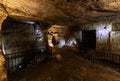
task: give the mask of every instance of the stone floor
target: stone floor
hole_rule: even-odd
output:
[[[56,48],[53,49],[53,58],[47,63],[41,63],[37,65],[29,66],[26,69],[22,71],[20,71],[12,75],[8,80],[11,81],[120,81],[120,73],[119,73],[108,68],[105,68],[101,66],[93,64],[80,58],[79,53],[74,49],[66,47],[60,49]],[[57,56],[57,59],[54,57]],[[61,54],[62,58],[60,56]]]

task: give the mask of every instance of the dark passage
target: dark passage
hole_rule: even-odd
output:
[[[84,30],[86,31],[82,31],[82,44],[83,48],[94,49],[96,49],[96,31],[94,30]]]

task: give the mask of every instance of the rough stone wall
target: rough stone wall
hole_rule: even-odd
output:
[[[5,65],[5,59],[2,53],[1,48],[1,27],[4,20],[6,19],[7,15],[7,14],[3,8],[3,5],[0,4],[0,81],[7,81],[7,73],[6,69],[4,65]],[[1,0],[0,1],[1,3]]]
[[[31,26],[28,24],[24,25],[26,24],[21,23],[17,22],[19,23],[15,22],[17,23],[11,22],[12,23],[8,22],[10,23],[4,23],[4,25],[2,29],[3,33],[3,35],[2,39],[3,37],[2,41],[4,42],[2,42],[4,46],[2,47],[4,51],[4,54],[9,54],[18,52],[23,51],[30,48],[30,44],[27,48],[26,45],[27,47],[26,43],[29,43],[31,41],[32,43],[33,37],[32,37],[34,34],[32,31],[33,31],[33,27]],[[28,27],[30,26],[31,28]],[[32,36],[30,37],[31,34]]]
[[[3,5],[1,3],[0,6],[0,41],[1,39],[1,27],[4,20],[6,19],[7,15],[6,11],[5,10]],[[1,48],[1,41],[0,43],[0,48]],[[0,50],[1,50],[1,49],[0,49]]]
[[[109,35],[112,29],[112,27],[111,23],[105,23],[101,22],[103,23],[95,23],[91,24],[93,23],[89,24],[87,24],[82,26],[81,25],[80,32],[84,31],[82,30],[96,30],[96,50],[101,51],[106,51],[110,50],[110,36]],[[82,37],[80,37],[80,40],[82,40]],[[79,33],[81,34],[83,33],[81,33]],[[79,35],[81,36],[83,35],[81,35]],[[88,41],[89,41],[89,40],[88,39]]]
[[[39,25],[34,22],[28,21],[14,20],[16,19],[10,18],[8,17],[4,22],[2,26],[2,49],[3,53],[7,59],[6,58],[5,62],[7,66],[8,72],[14,72],[16,69],[24,67],[23,64],[24,66],[24,59],[26,63],[27,62],[26,60],[30,61],[30,60],[34,61],[34,59],[37,60],[37,59],[38,58],[29,59],[32,55],[30,54],[34,54],[39,51],[40,54],[39,55],[43,52],[48,51],[47,42],[41,29]],[[47,55],[50,55],[48,54],[46,55],[42,55],[41,58],[39,56],[40,62],[44,60],[45,57],[47,57]],[[13,54],[11,55],[6,55],[8,54]]]
[[[117,23],[113,23],[113,25],[112,30],[110,34],[111,38],[110,36],[111,50],[111,51],[115,53],[120,54],[120,22],[115,22]]]
[[[3,5],[1,3],[0,6],[0,31],[1,29],[2,23],[6,18],[8,14],[6,12]]]
[[[0,81],[7,81],[7,71],[5,67],[5,59],[1,51],[0,53]]]
[[[42,48],[43,46],[43,49],[46,44],[47,43],[43,40],[45,40],[43,36],[43,34],[41,28],[37,25],[33,25],[32,22],[24,23],[25,22],[11,21],[9,20],[5,22],[4,23],[2,27],[3,34],[2,35],[2,39],[3,37],[2,41],[4,42],[2,42],[4,46],[3,47],[4,51],[5,49],[4,54],[9,54],[18,52],[22,52],[36,48],[36,50],[38,46],[38,48],[40,47]]]
[[[119,54],[120,52],[120,29],[119,25],[120,27],[120,22],[111,22],[113,23],[107,22],[99,22],[101,23],[86,24],[81,26],[79,30],[80,30],[79,33],[80,41],[82,41],[82,31],[85,30],[96,30],[96,51],[109,51],[110,52]]]
[[[40,20],[44,20],[50,22],[51,24],[68,25],[72,25],[78,23],[94,22],[97,21],[102,20],[100,21],[107,20],[119,19],[120,4],[120,0],[87,0],[38,0],[18,0],[1,0],[1,2],[5,7],[9,14],[10,15],[15,16],[19,16],[23,18],[30,18]]]
[[[63,38],[64,40],[68,37],[70,36],[68,36],[69,32],[69,28],[65,26],[54,25],[52,26],[48,29],[48,41],[50,46],[54,46],[52,44],[52,37],[54,36],[56,41],[59,43],[60,39]]]

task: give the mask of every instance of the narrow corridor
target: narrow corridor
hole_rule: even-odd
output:
[[[10,81],[120,81],[120,73],[119,73],[108,68],[105,68],[101,66],[95,64],[89,63],[91,62],[86,61],[79,57],[79,54],[76,49],[68,47],[64,47],[62,48],[53,48],[53,58],[48,62],[46,63],[42,63],[35,65],[34,63],[32,66],[30,65],[24,70],[17,72],[10,77],[9,80]],[[54,56],[59,56],[57,61],[57,59]],[[61,59],[59,55],[63,56],[62,57]]]

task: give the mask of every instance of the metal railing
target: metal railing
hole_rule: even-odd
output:
[[[95,51],[85,50],[81,50],[80,52],[80,56],[86,60],[88,60],[92,62],[93,63],[103,65],[103,66],[111,68],[119,72],[120,72],[120,54],[117,54],[109,52],[105,52]]]
[[[26,68],[28,64],[33,64],[31,63],[37,64],[45,60],[47,59],[45,58],[50,58],[48,57],[52,55],[51,54],[50,50],[40,51],[42,50],[37,51],[39,50],[35,51],[29,51],[31,50],[27,51],[21,52],[9,54],[5,54],[6,63],[6,67],[7,69],[8,75],[10,75],[16,71],[16,70],[20,70],[25,68],[25,66]]]

